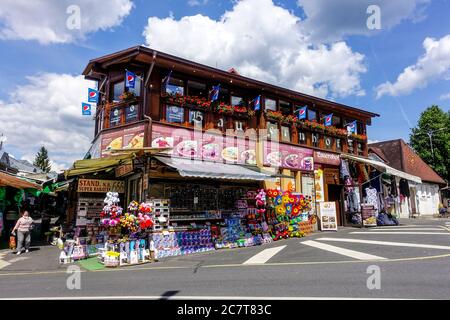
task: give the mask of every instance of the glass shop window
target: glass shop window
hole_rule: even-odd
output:
[[[342,126],[342,122],[341,117],[333,115],[332,120],[332,126],[339,128],[343,127]]]
[[[319,138],[320,138],[318,133],[312,133],[312,145],[315,147],[319,147]]]
[[[277,109],[277,104],[275,100],[267,98],[265,98],[265,108],[266,112],[268,110],[276,111]]]
[[[280,100],[279,104],[280,106],[280,110],[282,114],[286,116],[292,114],[292,110],[291,105],[289,102],[282,101]]]
[[[112,101],[118,102],[119,100],[120,102],[120,96],[123,94],[124,90],[124,81],[123,81],[113,84],[113,86],[111,94]]]
[[[267,136],[270,140],[271,139],[277,140],[278,138],[278,126],[276,123],[268,122],[267,125]]]
[[[231,96],[231,105],[234,106],[245,106],[245,103],[243,98],[238,96]]]
[[[191,110],[189,112],[189,122],[195,127],[202,128],[203,126],[204,115],[203,112],[199,111]]]
[[[291,141],[290,134],[290,128],[286,126],[282,126],[281,129],[281,140],[285,142],[289,142]]]
[[[114,127],[119,125],[121,124],[122,108],[115,108],[110,110],[110,127]]]
[[[298,141],[299,139],[298,143],[301,144],[307,144],[307,139],[306,132],[299,131],[298,134]]]
[[[142,75],[137,74],[137,76],[135,78],[135,84],[134,88],[127,88],[128,92],[130,92],[134,93],[136,97],[140,96],[141,92],[141,85],[142,81],[141,79]]]
[[[219,91],[219,99],[218,97],[219,102],[222,102],[226,104],[230,104],[230,94],[228,89],[224,88],[221,87]]]
[[[193,96],[207,98],[208,93],[206,88],[206,84],[197,82],[195,81],[189,80],[188,83],[188,92],[189,96]]]
[[[309,121],[317,121],[317,112],[314,110],[308,109],[307,112],[307,116]]]
[[[340,139],[336,139],[336,150],[338,151],[342,151],[342,140]]]
[[[130,105],[132,106],[127,106],[125,109],[125,122],[127,123],[134,122],[138,120],[138,114],[139,106],[137,105]]]
[[[170,105],[166,107],[166,121],[172,123],[183,123],[184,121],[184,108],[182,107],[174,106],[170,106]]]
[[[166,89],[166,93],[173,96],[178,95],[184,96],[184,81],[180,79],[174,78],[171,77],[165,89]]]
[[[331,149],[333,145],[333,139],[331,137],[325,136],[324,139],[324,144],[326,149]]]

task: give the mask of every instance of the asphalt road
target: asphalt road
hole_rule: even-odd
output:
[[[67,273],[67,265],[45,270],[14,271],[0,270],[0,298],[62,298],[66,297],[105,298],[157,298],[164,297],[172,299],[200,298],[211,299],[219,298],[236,299],[267,298],[340,298],[423,299],[450,299],[450,228],[450,220],[441,220],[413,221],[396,228],[362,230],[351,228],[332,233],[319,233],[300,239],[291,239],[262,246],[218,251],[181,257],[169,258],[157,263],[118,269],[106,269],[98,271],[82,271],[76,274],[79,278],[80,289],[68,289],[67,283],[74,275]],[[378,273],[368,273],[368,270],[379,270],[379,288],[373,288],[378,282],[373,279]],[[369,276],[372,289],[367,286]]]

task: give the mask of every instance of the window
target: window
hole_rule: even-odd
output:
[[[141,90],[141,77],[142,76],[138,75],[135,78],[135,84],[134,88],[127,88],[128,92],[131,92],[135,94],[135,96],[140,96]]]
[[[281,129],[281,140],[285,142],[289,142],[291,141],[290,136],[290,131],[289,127],[285,126],[282,126]]]
[[[111,93],[111,97],[113,101],[120,101],[120,95],[122,95],[124,91],[124,81],[120,81],[122,82],[115,83],[113,86],[113,89]]]
[[[332,126],[334,126],[338,128],[341,128],[342,124],[341,118],[338,116],[334,116],[333,114],[332,121]]]
[[[363,134],[362,135],[366,134],[365,131],[365,125],[362,123],[358,121],[357,124],[357,132],[355,133],[359,134]]]
[[[265,99],[265,110],[269,110],[276,111],[277,109],[276,101],[272,99],[266,98]]]
[[[170,95],[184,95],[184,81],[180,79],[172,78],[170,78],[169,82],[166,87],[166,93],[168,93]]]
[[[202,128],[203,126],[203,121],[204,117],[203,112],[199,111],[190,110],[189,113],[189,122],[196,127]]]
[[[280,108],[280,110],[283,115],[288,115],[292,114],[292,110],[291,105],[289,102],[281,101],[279,102]]]
[[[207,98],[207,95],[208,93],[206,89],[206,84],[200,83],[195,81],[189,80],[188,83],[188,93],[190,96],[194,96]]]
[[[333,144],[333,139],[331,137],[325,136],[324,139],[324,144],[326,149],[331,149]]]
[[[267,125],[267,136],[270,140],[271,139],[277,140],[278,138],[278,126],[276,123],[268,122]]]
[[[231,105],[234,106],[245,106],[244,99],[241,97],[235,96],[231,96]]]
[[[317,121],[317,112],[313,110],[309,109],[307,111],[307,116],[309,121]]]
[[[225,104],[229,104],[230,102],[230,97],[229,90],[225,88],[220,87],[219,96],[218,101],[220,102],[224,102]]]
[[[110,114],[110,127],[112,127],[120,125],[121,121],[122,109],[120,108],[113,108],[115,109],[111,109]]]
[[[315,147],[319,147],[319,134],[317,133],[312,133],[312,145]]]
[[[125,121],[126,123],[133,122],[138,120],[138,106],[136,105],[132,105],[125,108]]]
[[[307,143],[307,139],[306,134],[307,133],[299,131],[298,134],[298,139],[299,139],[298,143],[301,144],[305,144]]]
[[[166,121],[170,122],[171,123],[183,123],[184,121],[184,108],[175,106],[167,106],[166,111]]]

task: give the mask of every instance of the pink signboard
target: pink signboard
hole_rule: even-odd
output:
[[[101,139],[101,156],[104,157],[109,155],[109,151],[114,149],[131,148],[143,148],[144,138],[145,125],[136,125],[138,126],[127,127],[127,128],[115,130],[102,134]]]
[[[263,162],[264,166],[284,168],[285,169],[289,169],[311,171],[314,169],[313,150],[280,143],[276,142],[266,141],[263,146]]]
[[[152,136],[151,147],[170,147],[173,149],[166,153],[176,157],[178,157],[232,164],[241,164],[256,165],[256,141],[251,139],[245,139],[244,137],[228,136],[224,136],[220,131],[214,130],[209,130],[205,131],[179,128],[157,124],[152,125]]]

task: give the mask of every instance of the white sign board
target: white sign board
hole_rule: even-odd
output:
[[[321,202],[319,203],[320,211],[320,225],[321,231],[337,231],[337,221],[336,206],[335,202]]]

